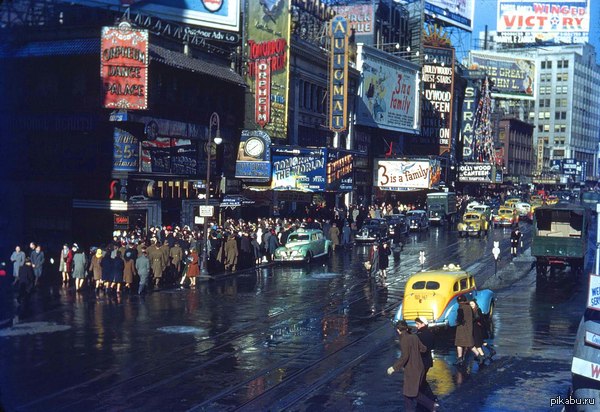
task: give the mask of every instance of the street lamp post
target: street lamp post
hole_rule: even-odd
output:
[[[208,141],[206,150],[207,154],[206,184],[205,201],[205,205],[209,206],[210,186],[211,160],[213,141],[212,131],[214,126],[216,129],[216,134],[214,138],[214,144],[219,145],[222,141],[220,134],[220,122],[219,115],[215,112],[213,112],[210,117],[208,131]],[[211,278],[208,272],[207,263],[208,221],[208,217],[204,217],[203,241],[202,244],[202,256],[200,272],[200,277],[205,278]]]
[[[497,263],[500,253],[499,245],[499,241],[494,241],[493,244],[492,252],[494,259],[495,263],[494,270],[494,277],[496,277],[497,273]]]

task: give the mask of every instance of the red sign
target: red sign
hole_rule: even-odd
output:
[[[271,109],[270,105],[271,95],[271,58],[267,59],[261,59],[256,62],[255,93],[255,120],[257,124],[264,128],[270,121],[270,113]]]
[[[104,98],[104,108],[142,110],[147,109],[147,88],[148,78],[147,74],[149,57],[148,48],[148,30],[133,30],[129,24],[123,22],[117,27],[103,27],[101,43],[101,76],[103,84]]]
[[[117,226],[129,226],[129,217],[127,216],[119,215],[115,214],[114,217],[114,225]]]

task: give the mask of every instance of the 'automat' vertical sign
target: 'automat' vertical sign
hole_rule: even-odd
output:
[[[133,30],[128,23],[122,23],[117,27],[103,27],[101,42],[101,76],[103,84],[104,100],[104,108],[142,110],[147,109],[147,90],[149,49],[148,30]]]
[[[346,19],[341,16],[336,16],[331,22],[331,51],[330,74],[330,107],[329,126],[332,131],[337,132],[341,132],[347,130],[347,88],[348,66],[348,25]]]

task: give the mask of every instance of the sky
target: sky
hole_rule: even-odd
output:
[[[474,22],[473,39],[477,38],[479,32],[485,30],[485,25],[487,24],[490,31],[496,30],[497,8],[497,0],[475,0],[475,13]],[[589,42],[595,46],[597,52],[600,56],[600,0],[589,0],[591,10],[590,19],[590,34]],[[561,2],[557,0],[556,3]],[[469,44],[473,44],[471,41]]]

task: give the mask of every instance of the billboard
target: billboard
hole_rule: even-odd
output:
[[[116,127],[115,126],[113,136],[113,171],[118,171],[137,172],[139,168],[139,153],[140,151],[138,139],[134,136],[126,131]]]
[[[527,1],[519,0],[498,0],[497,26],[498,42],[516,44],[543,42],[566,43],[584,43],[589,41],[590,19],[590,0]]]
[[[412,63],[363,44],[357,44],[357,69],[362,72],[362,82],[359,93],[360,97],[357,110],[357,124],[413,134],[417,134],[420,130],[418,113],[419,103],[418,87],[419,67]]]
[[[243,130],[241,135],[236,164],[235,173],[235,177],[254,182],[265,182],[270,180],[271,176],[271,140],[269,136],[266,132],[258,130]]]
[[[103,104],[104,108],[119,109],[142,110],[147,109],[148,73],[149,53],[148,30],[133,30],[128,23],[122,23],[117,27],[103,27],[101,37],[101,74],[103,93]]]
[[[132,12],[139,12],[159,16],[164,19],[179,22],[190,25],[209,27],[224,30],[235,31],[239,31],[240,0],[151,0],[147,1],[141,0],[80,0],[76,3],[87,6],[113,9],[121,12],[126,4]]]
[[[272,147],[272,189],[286,191],[320,192],[325,190],[325,159],[326,151],[322,148],[316,148]]]
[[[335,16],[331,22],[331,51],[329,93],[330,97],[329,112],[329,126],[332,131],[337,132],[341,132],[347,130],[347,114],[348,98],[347,94],[348,80],[348,25],[346,20],[340,16]]]
[[[535,61],[530,59],[518,58],[513,57],[503,54],[484,52],[470,52],[470,60],[472,69],[484,70],[492,83],[492,97],[512,99],[529,100],[534,100]]]
[[[341,16],[345,18],[349,25],[350,31],[353,30],[356,37],[365,35],[371,38],[374,33],[374,5],[370,3],[368,4],[360,4],[340,6],[332,6],[332,8],[336,13],[337,16]]]
[[[462,150],[463,160],[468,161],[474,160],[474,154],[473,145],[475,138],[474,130],[475,126],[475,117],[479,98],[478,93],[478,81],[470,78],[466,78],[466,84],[462,110],[462,115],[460,129],[460,138],[463,146]]]
[[[353,190],[354,165],[354,154],[349,151],[341,149],[327,149],[326,180],[326,191],[349,192]]]
[[[271,138],[287,139],[288,94],[289,86],[289,56],[290,22],[289,1],[282,0],[273,2],[246,1],[247,32],[246,51],[248,69],[246,75],[246,81],[253,98],[246,99],[248,117],[245,122],[247,129],[255,129],[262,128]]]
[[[460,28],[471,32],[473,29],[473,22],[475,6],[475,0],[425,0],[425,12],[434,18]]]
[[[432,189],[439,185],[441,178],[441,168],[439,160],[430,159],[420,160],[390,160],[376,159],[375,164],[374,185],[382,190],[399,191],[406,191],[426,189]]]
[[[491,163],[464,162],[460,164],[458,170],[458,182],[484,183],[495,183],[496,179],[495,166]]]
[[[454,68],[454,48],[424,47],[426,58],[422,70],[422,122],[420,144],[430,144],[439,147],[439,155],[450,151],[452,131]]]

